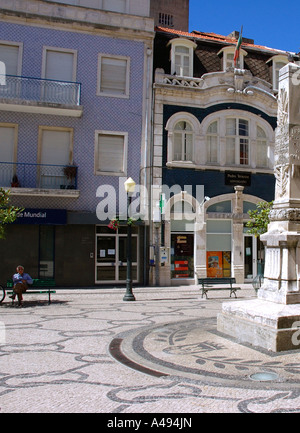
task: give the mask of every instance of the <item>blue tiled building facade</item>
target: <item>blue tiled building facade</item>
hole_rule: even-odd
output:
[[[17,7],[3,13],[0,23],[0,59],[7,63],[6,86],[0,86],[0,126],[2,135],[0,164],[1,186],[11,188],[11,202],[32,214],[31,224],[23,225],[18,221],[7,228],[6,240],[0,243],[2,260],[0,267],[2,278],[8,278],[20,262],[33,277],[55,278],[57,285],[72,286],[124,283],[126,266],[126,225],[117,233],[107,227],[109,220],[121,213],[119,199],[126,207],[126,196],[123,183],[130,176],[139,184],[142,180],[140,174],[144,159],[145,121],[149,88],[151,89],[151,75],[149,74],[153,39],[153,22],[147,15],[139,17],[104,11],[40,1],[29,1],[22,11]],[[133,269],[135,281],[142,282],[145,274],[140,268],[142,261],[137,262],[137,257],[143,257],[144,226],[136,226],[134,230],[135,247]],[[106,194],[97,190],[106,185],[115,191],[116,203],[105,214],[97,213],[97,207]],[[75,176],[70,180],[63,167],[75,166]],[[52,212],[51,220],[39,218],[46,209]],[[18,185],[10,184],[13,174],[17,175]],[[71,78],[66,80],[68,70]]]

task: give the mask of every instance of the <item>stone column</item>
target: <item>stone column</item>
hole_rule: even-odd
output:
[[[218,317],[218,330],[237,339],[238,341],[248,343],[275,352],[299,349],[293,342],[293,336],[297,331],[300,318],[300,79],[300,66],[290,63],[280,70],[279,81],[278,110],[278,126],[276,132],[275,155],[275,163],[274,172],[276,180],[274,207],[270,214],[270,222],[267,233],[260,237],[266,247],[266,257],[264,281],[263,287],[258,291],[258,298],[253,300],[228,302],[222,304],[222,312]]]
[[[278,103],[278,124],[276,132],[275,155],[274,161],[275,165],[274,170],[276,181],[274,206],[270,214],[270,222],[267,233],[260,238],[266,246],[266,257],[264,281],[264,285],[258,292],[258,298],[264,299],[283,304],[294,304],[300,302],[300,287],[299,283],[300,261],[300,142],[300,83],[295,79],[299,73],[300,68],[293,64],[289,64],[280,71]]]
[[[244,282],[244,260],[242,248],[243,248],[243,194],[244,186],[235,186],[235,199],[233,205],[233,222],[232,231],[233,245],[232,254],[233,272],[236,282],[240,284]]]

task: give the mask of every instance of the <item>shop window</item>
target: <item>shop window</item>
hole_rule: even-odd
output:
[[[207,212],[216,213],[231,213],[231,201],[229,200],[227,201],[220,202],[209,206],[207,209]]]
[[[39,227],[39,278],[43,279],[48,278],[54,278],[55,273],[54,264],[54,250],[55,230],[55,226],[41,225]]]
[[[257,205],[255,203],[244,201],[243,204],[243,213],[246,214],[248,213],[248,211],[257,209]]]
[[[231,277],[231,244],[232,240],[231,229],[231,220],[208,220],[207,223],[207,277],[212,277],[216,278],[223,277]]]
[[[181,233],[171,234],[171,278],[179,279],[194,278],[194,235],[183,232]]]

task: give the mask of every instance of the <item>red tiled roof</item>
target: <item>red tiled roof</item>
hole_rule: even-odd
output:
[[[179,36],[191,38],[201,39],[209,41],[223,43],[236,45],[237,39],[229,36],[225,36],[214,33],[195,31],[189,32],[185,32],[178,30],[156,26],[155,30],[162,32],[173,34]],[[287,52],[282,50],[271,48],[265,46],[253,44],[246,42],[242,42],[242,46],[259,50],[265,50],[269,52],[280,53],[286,54]]]

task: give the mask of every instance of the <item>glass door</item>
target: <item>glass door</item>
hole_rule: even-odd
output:
[[[244,238],[244,275],[245,281],[251,281],[256,277],[257,273],[257,239],[252,235],[246,235],[245,233]]]
[[[96,283],[105,282],[112,283],[117,281],[116,266],[117,259],[116,261],[117,254],[116,250],[117,246],[116,242],[117,238],[113,233],[111,236],[107,235],[101,235],[97,236],[96,243]]]
[[[96,233],[96,268],[95,283],[113,283],[120,284],[126,283],[127,269],[127,233],[126,228],[121,227],[116,233],[106,227],[97,227],[97,232],[103,232],[101,233]],[[138,282],[138,238],[137,229],[133,228],[132,239],[132,278],[133,282]]]

